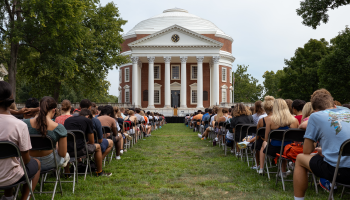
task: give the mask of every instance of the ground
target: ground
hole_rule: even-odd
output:
[[[260,176],[256,172],[247,167],[247,163],[242,162],[230,154],[225,157],[223,149],[218,146],[214,147],[206,140],[200,140],[197,135],[190,129],[182,124],[167,124],[163,128],[152,133],[152,137],[147,138],[138,142],[133,148],[123,155],[121,160],[114,160],[104,169],[114,174],[110,177],[88,177],[84,182],[81,175],[74,195],[71,191],[72,184],[68,183],[63,183],[63,188],[64,192],[63,197],[56,193],[55,199],[293,199],[293,190],[292,183],[287,183],[285,193],[280,182],[276,187],[274,180],[269,181],[267,176]],[[314,188],[309,187],[306,199],[327,199],[328,194],[319,187],[319,194],[316,194]],[[37,199],[49,199],[50,197],[46,195],[36,195]]]

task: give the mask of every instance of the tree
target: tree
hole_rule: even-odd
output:
[[[284,76],[284,74],[283,70],[279,70],[275,73],[272,71],[266,71],[262,77],[265,79],[263,83],[264,85],[264,96],[265,96],[269,95],[279,99],[278,90],[279,92],[279,87],[278,87],[280,79]]]
[[[303,18],[303,24],[312,28],[315,29],[320,25],[321,21],[324,23],[327,23],[329,19],[329,15],[326,13],[331,9],[333,10],[341,6],[347,5],[350,4],[350,0],[305,0],[300,2],[300,7],[301,8],[297,9],[297,14]]]
[[[235,88],[234,94],[234,98],[236,102],[254,102],[260,99],[263,91],[263,87],[259,84],[258,85],[258,80],[253,77],[249,74],[248,75],[247,70],[249,66],[241,65],[237,65],[237,68],[234,74],[235,79],[234,84],[234,90]]]
[[[324,56],[328,54],[329,50],[328,43],[325,39],[318,40],[314,39],[310,39],[304,46],[303,48],[298,48],[295,52],[294,56],[289,60],[285,59],[286,68],[285,66],[283,70],[284,74],[280,79],[278,87],[279,88],[278,95],[285,99],[302,99],[306,101],[310,100],[310,95],[319,88],[319,80],[317,72],[318,68],[318,63]]]
[[[345,30],[341,31],[335,38],[331,39],[332,50],[329,54],[322,58],[319,64],[318,74],[320,81],[320,87],[328,89],[334,98],[342,103],[346,103],[350,101],[350,95],[348,86],[350,85],[350,29],[346,26]]]
[[[86,4],[89,6],[77,12],[78,19],[72,24],[63,24],[68,27],[57,34],[60,36],[52,40],[49,38],[42,38],[43,44],[38,39],[38,43],[32,44],[38,48],[22,48],[21,55],[21,60],[23,64],[19,66],[19,76],[29,82],[34,83],[38,87],[33,87],[32,94],[39,96],[50,95],[59,100],[59,96],[63,90],[63,85],[71,90],[84,96],[89,96],[93,95],[98,96],[108,95],[107,91],[109,86],[109,82],[105,80],[109,70],[115,66],[128,62],[128,58],[124,56],[120,55],[122,39],[120,32],[122,31],[121,26],[127,22],[120,18],[117,7],[112,3],[108,3],[105,7],[97,6],[93,4]]]

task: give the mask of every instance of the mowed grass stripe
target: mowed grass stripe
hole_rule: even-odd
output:
[[[253,170],[247,167],[247,163],[242,162],[229,154],[226,157],[223,150],[217,146],[213,147],[207,140],[200,140],[195,132],[182,124],[166,124],[163,128],[153,132],[152,136],[139,141],[132,149],[125,153],[119,161],[114,160],[103,170],[114,173],[111,177],[87,177],[86,181],[79,175],[79,183],[77,184],[75,195],[71,191],[72,184],[63,184],[64,194],[62,198],[58,193],[55,199],[293,199],[293,188],[292,183],[287,183],[286,192],[282,191],[281,183],[275,186],[275,177],[271,176],[273,180],[269,181],[266,176],[260,176]],[[317,195],[313,188],[309,188],[307,195],[308,199],[326,199],[328,194],[320,189]],[[47,195],[37,195],[37,199],[46,199],[51,198]]]

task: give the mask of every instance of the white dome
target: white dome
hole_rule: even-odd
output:
[[[136,37],[136,34],[152,34],[176,24],[192,31],[196,32],[200,34],[214,34],[218,37],[220,37],[234,41],[231,37],[227,35],[214,24],[209,21],[192,14],[188,13],[188,11],[183,9],[178,8],[174,8],[163,11],[163,13],[142,21],[138,23],[135,27],[125,34],[123,36],[124,39],[133,38],[131,37]]]

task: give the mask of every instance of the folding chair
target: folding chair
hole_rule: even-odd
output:
[[[335,183],[337,183],[337,185],[339,185],[343,186],[343,189],[341,194],[341,198],[343,197],[345,190],[346,187],[350,187],[350,185],[344,184],[337,182],[336,181],[337,176],[341,159],[342,156],[350,156],[350,139],[349,139],[345,141],[344,141],[341,146],[339,152],[338,159],[334,174],[331,187],[330,193],[328,199],[331,200],[333,196],[334,188]]]
[[[112,161],[114,152],[115,151],[114,140],[114,136],[110,127],[108,126],[102,126],[102,127],[104,138],[107,138],[107,133],[110,133],[110,137],[112,137],[107,139],[111,139],[113,142],[113,146],[111,152],[108,154],[112,154],[110,156],[110,160],[109,157],[108,159],[109,155],[106,156],[104,160],[104,167],[105,165],[106,159],[108,164]]]
[[[233,140],[234,138],[233,144],[234,148],[235,156],[238,157],[237,153],[236,142],[240,142],[239,141],[235,141],[235,138],[236,134],[240,134],[241,130],[241,127],[244,125],[242,124],[237,124],[235,127],[235,131],[233,135],[234,135]]]
[[[251,126],[251,124],[243,124],[241,127],[240,135],[239,140],[238,142],[242,142],[242,141],[247,135],[247,131],[249,126]],[[244,155],[243,157],[244,151],[244,149],[240,149],[241,162],[242,160],[243,162]]]
[[[224,146],[226,146],[222,144],[224,144],[224,140],[225,134],[223,134],[222,127],[225,126],[225,122],[219,122],[221,123],[217,123],[215,124],[218,132],[217,133],[218,137],[219,147],[222,146],[223,148],[223,150],[225,150]]]
[[[75,177],[76,176],[76,182],[78,182],[78,176],[79,174],[83,174],[84,176],[84,180],[86,180],[86,176],[88,172],[88,168],[90,172],[90,176],[92,176],[92,173],[90,163],[90,155],[91,157],[94,153],[89,155],[88,151],[87,144],[84,131],[78,130],[67,130],[67,142],[70,141],[74,141],[74,156],[70,158],[70,163],[73,163],[74,168],[75,168],[75,172],[73,173],[64,173],[67,174],[73,174],[74,176]],[[85,141],[85,147],[86,155],[78,156],[77,153],[76,142],[77,140],[81,140]],[[82,158],[80,159],[86,159],[86,166],[85,173],[79,173],[78,170],[78,159]],[[73,182],[73,194],[74,192],[74,180],[75,178],[73,178],[73,181],[60,181],[63,182]],[[75,166],[74,165],[75,162]]]
[[[225,126],[225,130],[224,128],[226,134],[227,132],[228,129],[231,133],[230,128],[231,130],[231,124],[230,123],[226,123]],[[225,155],[227,155],[227,145],[225,142]],[[234,144],[234,139],[232,140],[225,137],[225,140],[228,141],[232,141]]]
[[[275,173],[277,174],[277,172],[270,172],[269,169],[270,168],[274,168],[278,166],[272,166],[268,167],[268,159],[272,159],[272,160],[277,156],[272,156],[268,155],[268,149],[270,145],[270,141],[271,139],[281,141],[283,140],[284,132],[287,130],[283,130],[275,129],[277,130],[273,130],[269,133],[267,143],[265,157],[265,162],[264,162],[266,167],[266,171],[268,175],[268,179],[270,180],[270,173]]]
[[[257,166],[256,153],[256,147],[257,141],[260,137],[263,138],[265,137],[265,130],[266,128],[264,127],[259,128],[256,132],[256,139],[254,144],[253,157],[254,155],[255,165]],[[260,149],[260,151],[263,151],[263,149]],[[259,170],[258,168],[257,171]]]
[[[249,163],[250,163],[249,158],[251,158],[252,164],[252,165],[254,164],[255,154],[254,155],[252,148],[251,150],[252,144],[248,144],[246,150],[245,148],[245,153],[248,165],[248,167],[250,166]],[[247,136],[252,135],[250,136],[255,136],[257,130],[257,126],[255,125],[250,125],[247,129]],[[247,152],[250,151],[249,153]]]
[[[8,141],[0,141],[0,159],[5,159],[15,157],[19,158],[20,163],[25,175],[25,180],[11,185],[6,186],[2,186],[1,185],[0,190],[10,189],[11,188],[17,187],[14,197],[16,200],[19,192],[20,185],[25,184],[27,184],[29,188],[30,192],[29,195],[32,196],[33,200],[35,200],[34,194],[32,189],[31,180],[35,177],[28,177],[28,176],[25,165],[21,156],[20,150],[19,149],[17,145],[12,142]]]
[[[128,133],[132,138],[132,140],[128,142],[130,142],[130,143],[129,147],[131,148],[134,144],[134,139],[135,135],[134,133],[130,133],[130,129],[132,129],[132,126],[128,123],[123,122],[123,132],[128,132]]]
[[[299,129],[289,129],[285,131],[284,134],[282,142],[282,146],[284,146],[284,144],[286,141],[299,142],[303,142],[304,140],[305,130]],[[282,157],[283,153],[283,149],[281,148],[280,154],[278,162],[278,167],[277,174],[281,174],[281,178],[278,177],[280,176],[276,176],[276,187],[279,180],[281,180],[283,189],[285,192],[285,185],[284,181],[293,181],[293,179],[289,180],[284,180],[282,173],[281,166],[282,168],[282,161],[285,160],[288,162],[288,161],[292,161],[292,160]],[[315,176],[312,172],[312,178],[315,185],[315,190],[317,194],[318,192],[318,190]],[[310,181],[311,183],[312,186],[312,181]]]
[[[44,137],[40,135],[30,135],[31,142],[32,148],[31,150],[53,150],[54,159],[55,163],[55,167],[54,168],[43,171],[40,172],[41,177],[40,184],[40,192],[34,192],[39,194],[46,193],[52,193],[52,198],[50,199],[54,199],[55,193],[56,193],[57,183],[59,183],[61,196],[63,195],[62,187],[60,177],[60,168],[59,168],[57,163],[55,150],[56,150],[55,146],[53,144],[52,140],[48,135]],[[54,187],[53,191],[47,191],[43,192],[42,190],[45,183],[54,183]],[[49,172],[55,172],[56,177],[56,181],[46,181],[46,177]]]

